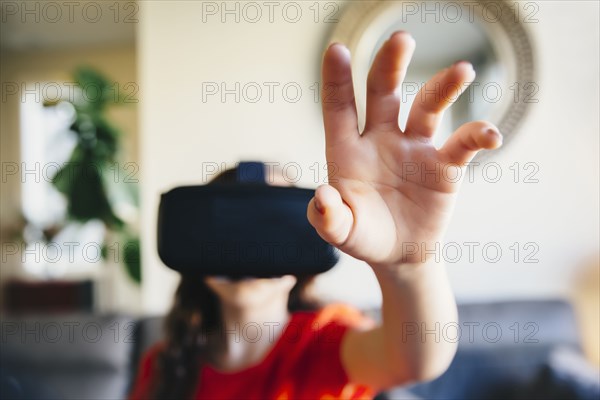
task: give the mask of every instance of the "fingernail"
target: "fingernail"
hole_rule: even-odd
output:
[[[328,49],[330,49],[334,47],[334,46],[338,46],[342,49],[346,51],[348,51],[348,49],[344,44],[337,42],[332,42],[328,47]]]
[[[501,144],[503,141],[503,135],[495,129],[490,128],[486,130],[486,134],[490,135],[494,135],[497,136]]]
[[[350,51],[344,44],[337,42],[332,42],[328,47],[323,54],[324,55],[335,47],[338,47],[337,51],[342,53],[342,57],[349,58],[350,58]]]
[[[316,209],[319,213],[323,215],[325,214],[325,210],[324,208],[318,199],[315,196],[314,201],[315,199],[314,204]]]
[[[409,33],[403,30],[399,30],[394,32],[393,32],[390,37],[393,37],[399,35],[407,34]]]
[[[466,60],[458,60],[460,61],[456,61],[452,66],[454,67],[462,65],[467,66],[472,70],[474,70],[473,64]]]
[[[401,30],[393,32],[390,36],[390,39],[396,36],[407,36],[414,41],[414,39],[410,33],[406,31],[402,30]]]
[[[455,62],[455,66],[463,66],[467,67],[472,70],[474,70],[473,64],[468,61],[461,61],[456,63]]]

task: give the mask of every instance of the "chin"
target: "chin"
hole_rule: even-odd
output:
[[[244,308],[262,304],[275,294],[276,289],[268,279],[262,279],[247,277],[234,279],[221,277],[214,277],[208,282],[209,286],[213,289],[222,301],[237,308]]]
[[[268,302],[274,297],[273,293],[255,290],[257,289],[241,288],[239,289],[221,296],[221,301],[237,308],[242,309],[248,309],[262,306]]]

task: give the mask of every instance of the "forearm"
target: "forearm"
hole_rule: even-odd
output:
[[[430,261],[423,263],[395,265],[373,265],[383,296],[381,338],[390,367],[400,376],[409,380],[426,380],[435,378],[445,370],[454,356],[456,349],[456,336],[457,316],[456,303],[447,277],[445,264]]]

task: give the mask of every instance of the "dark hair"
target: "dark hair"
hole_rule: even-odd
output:
[[[221,305],[218,297],[206,284],[203,278],[195,275],[182,275],[180,283],[175,295],[174,303],[165,321],[165,345],[159,355],[155,367],[157,371],[157,379],[152,390],[153,398],[158,399],[182,399],[191,398],[194,390],[199,382],[201,366],[210,358],[209,349],[206,343],[206,332],[217,332],[221,327]],[[303,310],[314,310],[320,307],[317,303],[308,299],[307,290],[316,276],[312,275],[298,278],[297,282],[290,292],[287,309],[291,312]],[[209,183],[228,183],[235,184],[236,168],[223,171]]]

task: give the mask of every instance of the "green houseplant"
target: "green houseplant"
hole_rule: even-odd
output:
[[[92,220],[100,220],[106,227],[111,236],[120,244],[118,260],[123,263],[129,276],[136,282],[141,282],[140,252],[139,237],[134,227],[127,224],[115,211],[115,199],[124,193],[134,200],[136,207],[138,202],[137,189],[137,180],[114,180],[115,168],[123,169],[117,159],[122,146],[120,140],[123,134],[107,118],[107,110],[109,106],[120,105],[126,102],[124,96],[115,89],[116,85],[94,69],[87,67],[80,67],[73,74],[76,89],[75,95],[66,100],[73,106],[75,113],[74,120],[69,129],[77,137],[77,143],[72,152],[69,161],[62,166],[52,178],[53,186],[65,196],[67,203],[67,220],[86,222]],[[102,255],[106,258],[108,253],[106,239],[102,247]],[[58,101],[43,103],[48,107],[56,106]],[[123,172],[117,176],[127,176]]]

